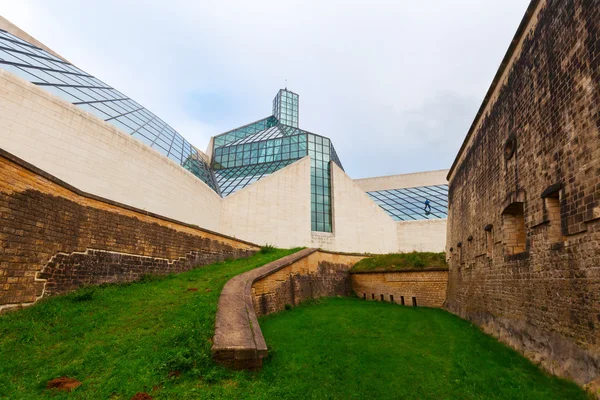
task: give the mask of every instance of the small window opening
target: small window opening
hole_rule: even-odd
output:
[[[493,258],[494,238],[493,231],[493,227],[492,225],[488,225],[484,228],[486,232],[486,254],[488,258]]]
[[[561,221],[560,200],[559,191],[556,191],[544,199],[549,224],[548,229],[548,237],[549,241],[553,244],[558,243],[564,241],[562,234],[561,225]]]
[[[412,297],[412,303],[413,307],[417,307],[417,302],[416,297]]]
[[[512,255],[522,253],[526,251],[526,234],[524,216],[524,208],[522,202],[516,202],[507,207],[502,214],[503,225],[502,229],[504,252],[505,255]]]
[[[363,299],[367,300],[366,299],[366,293],[363,293]]]
[[[374,294],[372,294],[372,300],[376,299],[375,298]]]
[[[394,303],[394,296],[392,295],[390,295],[390,302]]]
[[[401,296],[401,305],[405,305],[405,303],[404,296]]]
[[[384,301],[384,296],[382,293],[380,296],[380,300],[383,301]]]

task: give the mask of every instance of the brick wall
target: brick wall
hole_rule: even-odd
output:
[[[0,149],[0,309],[33,303],[44,294],[63,293],[82,285],[135,280],[147,272],[160,274],[183,271],[219,260],[248,256],[258,250],[258,246],[231,238],[83,193],[72,187],[5,152]]]
[[[600,375],[600,8],[596,1],[576,0],[552,1],[533,1],[460,152],[450,172],[449,209],[447,243],[450,271],[447,298],[448,309],[475,322],[550,371],[584,384]],[[517,219],[522,206],[523,223]]]
[[[295,305],[309,299],[336,295],[347,296],[351,294],[351,285],[348,270],[357,262],[366,257],[360,256],[329,253],[318,251],[256,281],[252,286],[253,303],[256,315],[260,316],[283,310],[286,304]]]
[[[352,289],[357,296],[372,301],[383,301],[410,306],[442,307],[445,301],[448,276],[448,270],[430,270],[427,271],[370,272],[352,273],[351,278]]]

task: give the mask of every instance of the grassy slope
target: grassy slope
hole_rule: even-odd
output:
[[[230,277],[290,253],[279,250],[271,254],[209,266],[175,276],[139,284],[102,287],[89,296],[85,290],[73,295],[46,300],[30,309],[0,317],[0,398],[69,398],[128,399],[138,391],[148,391],[156,399],[236,398],[245,399],[284,398],[334,398],[479,399],[585,399],[583,392],[573,384],[546,375],[522,357],[468,323],[442,310],[406,307],[351,298],[332,298],[264,318],[260,322],[271,353],[261,373],[231,372],[215,365],[210,359],[210,339],[213,333],[216,305],[220,289]],[[79,378],[85,383],[70,394],[49,392],[43,388],[48,380],[63,375]],[[169,378],[169,371],[182,370],[181,376]],[[187,292],[188,287],[198,288],[198,292]]]
[[[258,254],[249,259],[224,262],[143,283],[101,287],[92,291],[85,289],[70,295],[47,299],[32,307],[0,317],[0,399],[36,398],[53,394],[43,389],[50,379],[62,376],[74,377],[85,383],[70,395],[58,394],[56,398],[129,398],[138,391],[151,391],[154,386],[172,383],[176,378],[168,378],[169,371],[185,371],[179,379],[203,377],[209,380],[224,372],[211,361],[210,349],[217,303],[220,291],[229,278],[294,252],[289,250],[275,250],[268,254]],[[188,288],[198,288],[197,292],[187,291]]]
[[[412,252],[410,253],[403,253],[376,255],[362,260],[355,264],[351,271],[390,271],[402,269],[448,268],[444,253],[420,252]]]

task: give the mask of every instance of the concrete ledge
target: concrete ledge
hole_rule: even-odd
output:
[[[292,264],[297,261],[318,251],[318,249],[308,248],[263,266],[234,277],[227,282],[220,296],[217,310],[215,332],[212,349],[213,357],[216,362],[233,369],[260,369],[262,365],[262,359],[268,356],[268,350],[257,319],[253,304],[252,287],[254,282]]]

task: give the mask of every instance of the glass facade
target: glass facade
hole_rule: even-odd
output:
[[[273,116],[275,116],[281,124],[297,128],[299,125],[299,95],[285,89],[280,89],[273,101]]]
[[[448,185],[437,185],[433,186],[428,186],[386,190],[367,192],[368,195],[382,208],[397,221],[447,218],[448,208]]]
[[[271,116],[260,120],[243,126],[216,136],[214,140],[214,147],[224,146],[230,143],[238,141],[256,133],[263,131],[278,124],[277,118]]]
[[[220,136],[215,137],[214,144],[212,166],[222,196],[227,196],[272,173],[308,155],[311,157],[311,217],[313,231],[332,232],[330,159],[342,166],[329,139],[297,128],[280,124],[246,135],[239,135],[234,141],[230,136],[223,140]],[[228,136],[240,129],[222,134]],[[228,143],[225,145],[218,145],[218,143]]]
[[[0,29],[0,67],[26,80],[35,84],[111,124],[181,165],[208,184],[213,190],[218,191],[214,177],[207,162],[203,160],[198,151],[175,130],[151,112],[130,98],[89,74],[35,46]]]
[[[321,136],[298,128],[299,95],[282,88],[273,101],[273,115],[255,122],[214,137],[211,166],[215,173],[216,179],[222,196],[226,196],[308,155],[311,159],[311,219],[313,231],[332,232],[332,213],[330,161],[334,161],[342,168],[341,163],[330,140]]]

